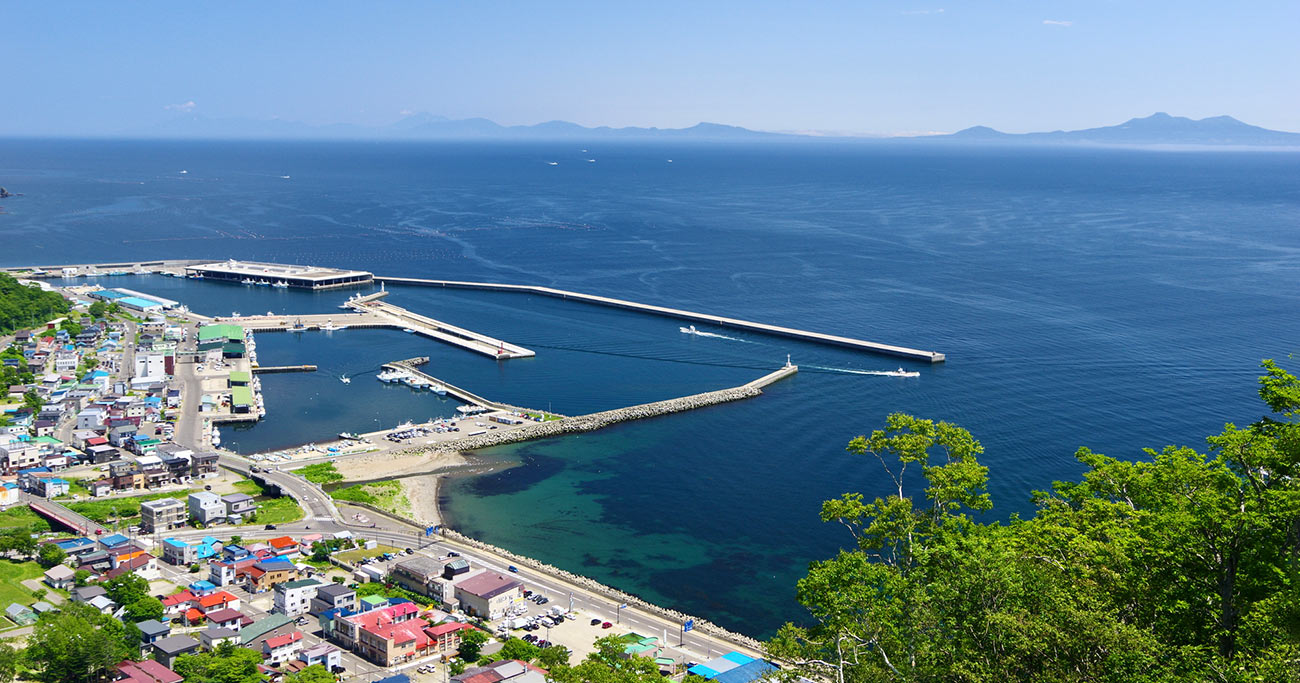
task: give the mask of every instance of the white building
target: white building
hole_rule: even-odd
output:
[[[188,499],[188,506],[191,517],[201,523],[207,524],[224,518],[226,509],[225,504],[218,495],[207,491],[202,491],[189,494]]]
[[[301,579],[277,584],[275,588],[274,605],[273,611],[292,617],[308,613],[311,601],[316,595],[317,590],[322,584],[313,579]]]
[[[152,382],[165,381],[167,377],[165,369],[165,362],[163,354],[136,354],[134,361],[134,373],[133,382]]]
[[[78,413],[77,418],[76,429],[81,430],[97,430],[102,428],[105,412],[103,408],[99,406],[94,406],[83,409]]]

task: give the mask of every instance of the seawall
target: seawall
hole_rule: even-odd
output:
[[[422,286],[524,293],[581,301],[586,303],[647,313],[693,322],[697,322],[826,344],[934,363],[946,362],[946,355],[941,353],[798,329],[673,308],[640,303],[627,300],[539,286],[397,277],[387,277],[376,275],[373,279],[383,282]]]
[[[583,415],[563,418],[555,421],[536,423],[512,430],[491,432],[398,452],[403,453],[428,453],[469,450],[474,450],[524,441],[592,431],[622,422],[650,418],[754,397],[763,394],[761,388],[797,373],[797,366],[786,366],[775,372],[742,386]]]

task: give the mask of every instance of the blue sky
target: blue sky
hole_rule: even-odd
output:
[[[385,124],[415,110],[457,118],[483,116],[508,125],[562,119],[589,125],[680,127],[708,120],[766,130],[813,130],[878,134],[951,131],[979,123],[1014,132],[1106,125],[1159,111],[1198,118],[1226,113],[1269,128],[1300,131],[1300,2],[1211,3],[1158,1],[846,2],[354,2],[38,2],[5,4],[0,35],[0,134],[101,134],[144,129],[183,110],[211,117],[281,118],[314,123]]]

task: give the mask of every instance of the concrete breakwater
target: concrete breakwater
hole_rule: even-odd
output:
[[[728,630],[707,620],[656,605],[636,596],[605,585],[593,579],[564,570],[475,539],[445,527],[440,533],[465,545],[503,557],[515,565],[528,567],[607,598],[620,604],[626,604],[647,613],[681,624],[689,620],[694,620],[694,629],[757,653],[765,653],[765,645],[754,638]]]
[[[528,425],[514,430],[494,431],[403,451],[401,453],[431,453],[479,449],[531,440],[592,431],[622,422],[656,417],[754,397],[762,394],[762,387],[797,373],[797,366],[790,365],[743,386],[709,392],[595,413]]]
[[[697,322],[826,344],[934,363],[945,362],[946,356],[942,353],[774,325],[626,300],[540,286],[442,280],[415,278],[375,276],[375,280],[388,283],[451,288],[524,293],[574,300],[597,305],[647,313],[693,322]]]

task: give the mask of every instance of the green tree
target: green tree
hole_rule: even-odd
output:
[[[460,659],[453,659],[448,664],[448,670],[451,676],[458,676],[464,673],[467,667],[466,662]]]
[[[60,611],[42,615],[33,628],[24,655],[26,663],[38,680],[53,683],[88,683],[104,680],[112,666],[131,655],[123,625],[86,604],[66,603]]]
[[[237,647],[227,641],[211,652],[181,655],[177,659],[173,668],[188,683],[261,683],[264,679],[258,668],[262,661],[261,653],[252,649]]]
[[[508,638],[502,645],[501,649],[494,655],[497,659],[520,660],[527,662],[532,662],[543,649],[519,638]]]
[[[535,659],[535,664],[540,667],[548,670],[548,671],[556,667],[567,666],[572,653],[565,646],[553,645],[549,647],[541,649]]]
[[[28,389],[23,395],[24,406],[33,414],[38,413],[43,407],[45,402],[37,392],[33,389]]]
[[[108,305],[102,300],[95,300],[88,308],[88,312],[90,316],[96,319],[103,318],[108,312]]]
[[[74,572],[74,587],[83,587],[89,583],[89,579],[94,575],[89,570],[79,569]]]
[[[8,683],[16,678],[22,662],[22,653],[8,642],[0,642],[0,683]]]
[[[1267,360],[1259,394],[1272,413],[1244,429],[1230,424],[1209,440],[1208,454],[1172,446],[1132,463],[1081,449],[1076,456],[1086,471],[1079,482],[1057,482],[1050,492],[1035,492],[1032,518],[977,524],[968,513],[989,509],[984,469],[975,459],[983,449],[964,429],[893,414],[884,429],[852,441],[848,450],[877,459],[898,493],[867,502],[857,493],[824,503],[822,519],[842,523],[852,535],[856,547],[812,566],[797,587],[797,598],[811,613],[805,626],[786,625],[768,645],[773,655],[796,663],[795,672],[835,681],[1170,680],[1200,681],[1295,680],[1300,678],[1300,482],[1300,381]],[[923,505],[909,496],[909,464],[921,468]]]
[[[148,581],[136,574],[123,574],[110,580],[103,584],[109,598],[119,605],[130,605],[149,596],[149,588]]]
[[[306,667],[300,671],[285,678],[286,683],[334,683],[336,677],[325,666],[317,664]]]
[[[27,527],[17,527],[6,531],[0,538],[0,552],[14,552],[25,557],[30,557],[37,551],[37,543]]]
[[[43,567],[48,569],[56,565],[60,564],[66,559],[67,555],[60,547],[52,543],[46,543],[39,546],[37,553],[37,562]]]
[[[482,647],[490,640],[490,636],[486,633],[478,629],[467,629],[462,635],[458,653],[461,658],[467,661],[474,661],[478,659]]]
[[[136,623],[149,619],[161,620],[165,610],[161,600],[152,596],[146,596],[126,605],[124,611],[125,619]]]
[[[607,636],[594,642],[594,650],[582,662],[575,666],[555,666],[548,671],[548,679],[557,683],[663,683],[666,679],[660,675],[657,664],[650,658],[639,656],[624,657],[625,643],[616,636]]]

